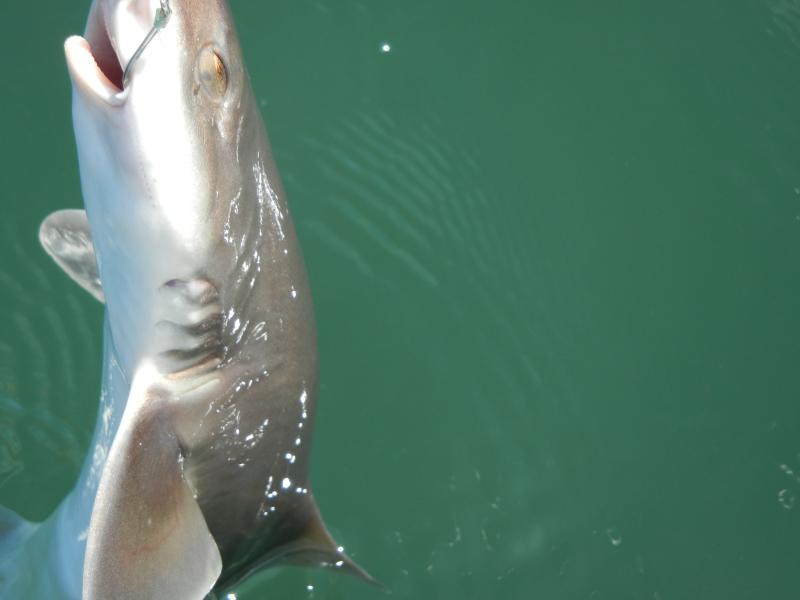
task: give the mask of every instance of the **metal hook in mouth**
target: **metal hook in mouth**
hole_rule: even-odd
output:
[[[169,4],[169,0],[160,0],[160,7],[156,10],[154,22],[152,27],[143,41],[134,53],[127,65],[124,71],[122,81],[124,89],[128,87],[128,81],[134,66],[137,61],[141,56],[146,48],[155,37],[159,31],[165,28],[172,12]]]

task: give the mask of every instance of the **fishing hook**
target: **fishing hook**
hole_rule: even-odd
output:
[[[165,27],[171,15],[171,9],[169,5],[169,0],[160,0],[160,7],[156,10],[154,22],[152,27],[143,41],[134,53],[127,65],[124,71],[122,81],[123,85],[123,89],[127,88],[128,81],[133,67],[144,51],[160,30]]]

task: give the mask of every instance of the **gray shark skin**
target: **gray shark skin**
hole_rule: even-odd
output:
[[[123,90],[122,72],[149,31],[160,2],[156,0],[94,0],[84,37],[72,37],[64,44],[73,87],[73,117],[86,211],[55,212],[43,224],[39,235],[45,249],[74,280],[107,305],[103,397],[92,450],[76,489],[39,533],[16,528],[29,543],[78,553],[77,565],[66,561],[45,579],[66,598],[199,598],[228,589],[255,570],[279,563],[331,567],[374,581],[344,554],[324,528],[307,474],[318,385],[318,364],[313,306],[304,262],[265,130],[247,75],[229,9],[225,0],[170,0],[170,19],[131,67]]]

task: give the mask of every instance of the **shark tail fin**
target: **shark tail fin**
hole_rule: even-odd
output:
[[[305,506],[303,512],[304,522],[299,535],[280,549],[283,556],[282,560],[287,564],[308,567],[326,567],[338,570],[387,591],[386,587],[344,553],[343,548],[337,544],[325,526],[314,498],[309,493],[309,501]]]

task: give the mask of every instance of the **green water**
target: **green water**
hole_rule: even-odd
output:
[[[797,599],[800,555],[800,0],[649,2],[414,0],[401,3],[384,0],[233,0],[241,40],[287,190],[310,272],[320,330],[322,385],[312,468],[316,493],[331,529],[353,556],[403,599]],[[74,483],[93,429],[99,387],[102,309],[58,271],[38,247],[36,228],[47,212],[81,205],[62,40],[83,27],[88,1],[7,3],[0,25],[0,160],[0,502],[37,521],[48,515]],[[257,576],[237,590],[238,599],[375,599],[387,596],[356,581],[323,572],[286,570]]]

